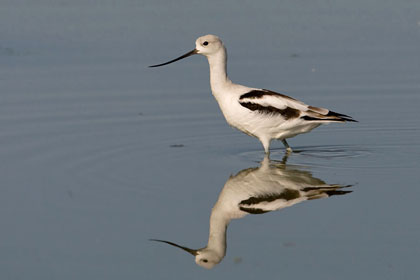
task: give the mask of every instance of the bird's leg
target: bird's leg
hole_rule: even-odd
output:
[[[270,157],[269,153],[266,153],[264,156],[264,158],[261,162],[261,167],[265,168],[265,169],[269,168],[270,162]]]
[[[289,150],[288,152],[287,150],[283,157],[281,161],[281,164],[286,165],[288,158],[290,154]]]
[[[261,142],[264,148],[265,154],[268,155],[270,154],[270,144],[271,140],[269,139],[259,139]]]
[[[292,149],[289,145],[285,139],[282,139],[282,142],[283,144],[286,148],[287,152],[292,152]]]

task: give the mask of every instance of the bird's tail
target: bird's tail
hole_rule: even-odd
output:
[[[311,110],[308,110],[305,115],[301,117],[303,119],[309,121],[319,121],[324,122],[322,121],[329,122],[357,122],[359,121],[355,120],[350,116],[332,111],[328,111],[325,115],[319,112]]]
[[[308,200],[318,199],[320,198],[324,198],[336,195],[344,195],[352,192],[353,191],[343,190],[343,188],[348,188],[352,186],[353,185],[348,185],[344,186],[340,185],[330,185],[332,186],[324,187],[308,187],[303,189],[302,191],[305,191],[308,198]]]

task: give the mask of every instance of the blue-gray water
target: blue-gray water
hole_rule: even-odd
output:
[[[251,279],[266,277],[289,279],[416,279],[420,273],[419,171],[420,145],[420,2],[416,1],[243,1],[32,1],[0,0],[0,279]],[[308,134],[290,139],[289,144],[301,153],[291,154],[286,163],[330,184],[352,185],[350,194],[300,203],[286,209],[262,215],[250,215],[232,222],[228,228],[226,258],[210,272],[197,266],[191,256],[180,250],[147,240],[151,238],[167,239],[193,248],[203,247],[207,243],[210,211],[229,176],[258,165],[263,158],[263,149],[258,141],[232,129],[226,124],[210,92],[206,59],[196,56],[166,67],[151,70],[145,66],[166,61],[193,49],[196,37],[210,33],[221,36],[229,52],[228,70],[232,80],[250,86],[267,88],[290,95],[312,105],[324,107],[353,116],[359,123],[335,124],[321,127]],[[273,143],[272,160],[282,160],[282,143]]]

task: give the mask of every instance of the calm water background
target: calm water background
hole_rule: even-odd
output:
[[[420,220],[420,175],[420,1],[414,1],[227,1],[34,1],[0,0],[0,279],[251,279],[266,277],[289,279],[416,279],[420,273]],[[207,242],[210,211],[227,179],[241,170],[259,165],[264,153],[259,142],[232,129],[226,124],[210,92],[206,59],[198,56],[163,68],[149,69],[145,66],[166,61],[193,49],[196,37],[209,33],[217,34],[225,41],[229,54],[228,72],[234,82],[283,92],[313,105],[322,106],[353,116],[359,123],[327,125],[288,141],[299,152],[289,157],[288,163],[309,171],[315,177],[330,183],[354,185],[349,195],[307,202],[280,211],[233,221],[229,227],[227,256],[220,265],[209,271],[195,265],[191,256],[166,245],[150,242],[149,238],[167,239],[195,248],[203,247]],[[275,143],[271,159],[279,160],[283,157],[282,143]]]

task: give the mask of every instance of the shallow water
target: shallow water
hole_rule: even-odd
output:
[[[314,1],[310,5],[291,0],[279,6],[274,1],[263,6],[250,2],[238,8],[233,2],[222,6],[184,1],[178,6],[159,1],[101,1],[5,1],[0,13],[0,30],[3,38],[0,44],[0,223],[0,279],[111,279],[224,278],[253,279],[257,277],[336,279],[415,279],[419,272],[420,246],[419,199],[420,117],[419,4],[412,2],[355,1],[350,4],[331,4],[327,1]],[[360,123],[332,124],[289,140],[296,152],[287,157],[286,167],[294,170],[303,180],[348,186],[349,194],[297,203],[281,210],[232,220],[228,227],[226,257],[210,271],[196,265],[192,256],[168,245],[151,242],[151,238],[168,240],[195,249],[206,246],[211,211],[225,185],[243,171],[259,167],[264,155],[260,142],[230,128],[225,122],[209,90],[207,64],[203,57],[194,57],[160,69],[147,69],[147,65],[165,61],[192,49],[195,37],[208,33],[219,34],[229,51],[229,72],[233,81],[283,92],[313,105],[326,107],[353,116]],[[272,143],[272,163],[285,161],[282,143]]]

